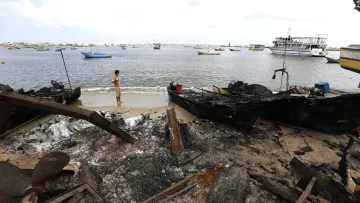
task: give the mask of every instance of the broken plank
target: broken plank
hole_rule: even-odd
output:
[[[182,189],[186,188],[193,177],[194,176],[188,176],[188,177],[178,183],[177,183],[161,192],[151,197],[144,201],[142,202],[145,203],[152,203],[157,202],[161,199],[167,196],[173,195],[175,193],[182,190]]]
[[[170,133],[171,144],[173,153],[177,153],[183,151],[184,147],[183,144],[182,135],[181,137],[180,127],[177,120],[176,114],[174,108],[169,108],[171,109],[167,109],[168,124]]]
[[[11,104],[22,106],[29,108],[38,110],[45,113],[54,114],[58,114],[68,116],[75,118],[86,120],[91,123],[122,139],[127,142],[134,143],[137,139],[133,137],[128,133],[117,127],[117,123],[112,123],[105,118],[98,114],[97,112],[84,109],[73,106],[68,106],[51,101],[39,98],[32,97],[10,92],[0,92],[0,97],[5,100]]]
[[[297,193],[289,189],[282,186],[281,184],[264,177],[263,177],[258,178],[258,179],[266,189],[278,195],[284,199],[289,201],[290,202],[296,202],[297,199],[295,198],[299,195]]]
[[[12,164],[20,168],[21,169],[30,169],[30,170],[34,169],[39,160],[38,158],[29,158],[28,156],[21,154],[0,154],[0,161],[4,161]],[[76,168],[70,163],[69,163],[62,169],[64,170],[75,171]]]
[[[315,177],[313,177],[304,191],[296,202],[297,203],[303,203],[306,199],[307,197],[310,193],[312,189],[314,184],[315,184],[317,178]]]

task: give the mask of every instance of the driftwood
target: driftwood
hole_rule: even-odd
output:
[[[354,193],[356,185],[356,184],[352,178],[351,175],[351,170],[349,162],[350,160],[350,155],[349,151],[350,151],[354,144],[354,140],[355,139],[351,138],[350,139],[347,146],[345,151],[340,162],[339,163],[339,172],[348,188],[352,193]]]
[[[177,120],[176,115],[174,108],[169,108],[171,109],[167,109],[168,124],[170,133],[171,144],[173,153],[178,153],[184,150],[183,142],[180,130],[180,127]]]

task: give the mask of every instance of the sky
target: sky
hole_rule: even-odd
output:
[[[110,44],[115,43],[152,43],[201,44],[224,44],[228,43],[242,45],[256,43],[271,45],[276,36],[287,36],[288,30],[291,26],[291,36],[310,37],[320,34],[328,34],[328,46],[346,46],[350,44],[360,44],[360,13],[354,9],[353,0],[240,0],[0,0],[0,42],[45,42]]]

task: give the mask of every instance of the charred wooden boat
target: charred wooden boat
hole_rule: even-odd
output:
[[[208,91],[203,91],[199,92],[192,90],[184,90],[181,92],[177,92],[173,83],[171,83],[167,89],[170,101],[178,105],[193,114],[199,117],[231,124],[237,126],[241,125],[244,126],[251,126],[259,116],[273,112],[275,104],[284,102],[288,96],[287,94],[281,94],[268,96],[264,97],[255,95],[231,95],[227,96]]]
[[[75,101],[80,97],[81,93],[81,88],[79,87],[72,89],[66,89],[63,84],[55,81],[51,81],[53,87],[44,87],[36,91],[34,90],[25,91],[22,89],[15,91],[10,86],[6,85],[0,84],[0,92],[13,92],[22,95],[29,96],[59,103],[69,104]],[[9,116],[8,114],[5,127],[0,125],[0,133],[13,128],[44,113],[35,109],[28,108],[24,106],[10,105]],[[0,96],[0,106],[1,104],[1,98]]]
[[[273,107],[277,110],[271,113],[263,114],[263,116],[271,120],[278,121],[292,125],[300,126],[331,134],[337,134],[348,133],[360,125],[360,106],[358,105],[360,102],[360,93],[349,93],[333,90],[329,90],[329,93],[315,93],[313,88],[299,90],[297,86],[289,90],[292,94],[284,102],[273,104],[279,106]],[[214,92],[227,95],[237,95],[246,94],[255,95],[259,93],[263,94],[264,96],[273,94],[270,90],[266,89],[262,86],[250,85],[239,81],[234,84],[230,83],[228,87],[226,88],[213,87]]]

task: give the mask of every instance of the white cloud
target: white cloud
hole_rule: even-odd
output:
[[[1,2],[0,7],[14,8],[20,14],[33,20],[35,25],[46,26],[57,28],[61,33],[61,28],[68,27],[74,27],[80,30],[84,28],[93,30],[103,35],[105,34],[120,41],[137,42],[146,42],[151,41],[185,43],[224,43],[230,42],[234,44],[261,43],[270,44],[275,36],[285,35],[290,24],[293,30],[292,36],[313,36],[317,33],[329,33],[329,45],[344,46],[353,43],[359,43],[358,38],[360,30],[356,23],[360,17],[360,13],[352,9],[354,5],[352,0],[343,1],[333,0],[305,0],[301,1],[289,0],[259,0],[255,1],[237,0],[178,0],[174,1],[164,0],[128,0],[45,0],[36,4],[29,0]]]

